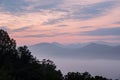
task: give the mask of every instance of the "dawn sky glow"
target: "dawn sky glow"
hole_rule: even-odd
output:
[[[0,0],[0,28],[1,28],[5,30],[16,40],[19,45],[24,44],[29,45],[41,42],[50,42],[69,43],[78,43],[87,42],[102,41],[114,43],[120,43],[120,0],[91,0],[43,0]]]

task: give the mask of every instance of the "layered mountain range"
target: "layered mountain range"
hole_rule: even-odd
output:
[[[50,57],[54,56],[58,58],[58,57],[61,58],[59,57],[66,58],[73,58],[88,59],[112,59],[119,60],[120,58],[120,46],[112,46],[104,44],[95,43],[83,44],[85,45],[81,44],[83,45],[79,44],[74,44],[64,45],[59,43],[53,42],[55,43],[41,43],[30,46],[29,47],[29,48],[33,54],[38,56],[39,55],[43,55],[52,56]]]

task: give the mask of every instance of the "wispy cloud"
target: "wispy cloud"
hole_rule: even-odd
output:
[[[80,9],[74,12],[73,13],[73,18],[78,19],[87,19],[92,18],[106,14],[108,11],[110,9],[116,6],[117,1],[104,1],[106,2],[96,3],[91,5],[91,4],[83,7],[83,8]]]
[[[64,16],[63,18],[54,19],[50,19],[47,21],[42,23],[42,25],[52,25],[57,24],[65,20]]]
[[[5,26],[0,26],[0,29],[2,29],[11,33],[18,32],[23,32],[28,30],[32,27],[31,26],[23,27],[15,29],[12,29]]]
[[[120,21],[116,22],[113,24],[120,24]]]
[[[21,36],[24,37],[29,37],[36,38],[49,37],[50,37],[63,36],[70,35],[70,33],[57,33],[53,34],[39,34],[31,35]],[[19,35],[19,37],[20,37],[20,36]]]
[[[68,27],[68,25],[57,25],[57,27]]]
[[[27,27],[18,28],[11,31],[16,32],[20,32],[25,31],[31,28],[31,26],[27,26]]]
[[[12,1],[6,0],[0,0],[0,5],[1,11],[3,11],[12,13],[21,12],[25,11],[25,6],[26,8],[29,4],[24,0],[16,0]]]
[[[91,26],[82,26],[79,28],[89,28],[93,26]]]
[[[14,14],[18,13],[16,14],[20,13],[31,12],[35,12],[39,11],[44,10],[54,9],[56,7],[63,2],[61,1],[63,0],[58,1],[60,0],[50,0],[52,1],[46,0],[16,0],[12,1],[6,0],[0,0],[0,9],[1,11],[10,13]]]
[[[84,32],[83,35],[97,36],[120,36],[120,27],[116,27],[114,28],[106,28],[98,29],[91,31]]]
[[[50,0],[52,1],[46,0],[36,0],[36,2],[35,2],[32,0],[33,2],[30,3],[33,3],[34,2],[35,3],[30,5],[32,6],[31,10],[35,11],[39,11],[44,9],[45,10],[55,9],[57,7],[65,1],[61,0]],[[29,1],[28,0],[28,2],[29,2]]]
[[[93,18],[95,18],[106,15],[108,14],[109,10],[117,6],[118,0],[115,1],[111,0],[110,1],[106,1],[98,3],[91,4],[85,5],[81,5],[80,3],[78,4],[72,5],[68,8],[64,7],[63,6],[61,10],[61,7],[56,7],[56,9],[52,10],[52,11],[56,10],[57,12],[60,8],[62,13],[63,10],[64,12],[65,10],[65,12],[64,16],[60,17],[59,17],[56,19],[50,19],[46,22],[42,23],[46,25],[51,25],[59,23],[69,19],[76,20],[85,20]]]

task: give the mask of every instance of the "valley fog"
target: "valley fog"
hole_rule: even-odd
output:
[[[93,75],[94,77],[94,75],[98,75],[103,76],[109,78],[116,79],[120,78],[120,60],[116,60],[100,59],[80,59],[76,58],[78,59],[74,58],[60,58],[53,56],[43,55],[39,56],[41,55],[35,55],[37,56],[39,60],[45,59],[49,59],[53,61],[54,61],[55,65],[56,63],[57,69],[60,69],[64,75],[65,74],[68,72],[79,72],[83,73],[81,72],[86,72],[86,71]]]

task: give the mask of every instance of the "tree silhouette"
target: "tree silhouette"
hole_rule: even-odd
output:
[[[108,80],[108,79],[101,76],[95,76],[95,80]],[[109,80],[110,80],[110,79],[109,78]]]
[[[64,80],[110,80],[112,79],[108,79],[101,76],[94,76],[96,77],[91,76],[88,72],[81,73],[77,72],[68,72],[67,75],[64,76]]]
[[[77,72],[76,73],[74,72],[69,72],[68,74],[64,76],[64,80],[82,80],[82,76],[81,73]]]
[[[6,31],[2,30],[0,30],[0,80],[62,80],[62,74],[60,70],[56,70],[56,66],[55,65],[51,60],[47,60],[45,59],[42,61],[37,60],[32,54],[31,56],[31,53],[27,47],[27,46],[20,47],[16,48],[16,44],[15,40],[11,39]]]
[[[12,79],[14,74],[15,66],[14,66],[16,62],[18,57],[17,53],[15,40],[11,39],[7,33],[6,31],[2,30],[0,30],[0,80],[11,80]]]

